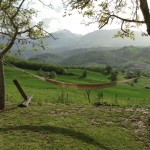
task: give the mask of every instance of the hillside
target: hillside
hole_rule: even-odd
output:
[[[145,70],[150,68],[150,49],[149,47],[145,48],[140,48],[131,46],[129,47],[124,47],[120,49],[116,50],[108,51],[92,51],[84,52],[78,55],[74,55],[62,61],[61,64],[66,65],[90,65],[95,64],[111,65],[115,67],[131,68],[132,67],[141,68]]]
[[[41,54],[33,56],[28,59],[28,60],[40,62],[46,62],[55,64],[60,62],[64,59],[59,55],[58,55],[50,53],[45,53],[43,54],[39,55]]]
[[[90,48],[82,48],[78,49],[70,50],[59,52],[57,52],[57,55],[64,56],[66,58],[71,56],[78,55],[82,54],[86,52],[90,52],[91,50],[91,52],[96,51],[102,51],[113,50],[116,48],[112,47],[92,47]]]
[[[139,32],[135,32],[135,40],[133,40],[126,38],[114,38],[114,36],[117,32],[119,30],[96,30],[96,31],[89,33],[81,37],[79,42],[77,43],[77,47],[83,48],[96,47],[102,46],[105,47],[115,47],[131,46],[150,46],[149,39],[150,41],[150,37],[145,37],[140,35],[142,34]]]

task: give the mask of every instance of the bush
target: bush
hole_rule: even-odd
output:
[[[57,75],[55,71],[51,71],[53,72],[50,72],[49,77],[51,79],[53,79],[57,77]]]
[[[107,74],[111,74],[111,73],[113,69],[111,66],[106,66],[105,69],[107,73]]]
[[[110,80],[113,82],[113,81],[117,81],[117,74],[118,76],[117,72],[111,72]]]
[[[50,72],[46,71],[43,71],[41,68],[38,72],[38,75],[46,78],[52,79],[56,78],[57,75],[55,71]]]
[[[82,75],[78,78],[82,79],[85,79],[87,76],[87,71],[83,71]]]

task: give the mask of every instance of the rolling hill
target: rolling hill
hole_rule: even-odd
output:
[[[95,64],[99,65],[100,64],[107,65],[111,65],[115,67],[132,68],[140,68],[144,70],[149,70],[150,66],[150,47],[142,48],[140,48],[131,46],[129,47],[123,47],[117,50],[111,50],[113,51],[108,50],[102,51],[90,51],[75,55],[74,55],[63,60],[60,64],[67,65],[91,65]]]
[[[49,53],[44,53],[44,54],[33,56],[28,59],[29,60],[40,62],[46,62],[55,64],[60,63],[63,59],[64,58],[60,56],[55,54]]]
[[[143,47],[145,48],[139,47],[130,46],[127,46],[117,49],[110,48],[104,47],[90,48],[86,48],[78,49],[70,51],[66,51],[56,54],[47,53],[35,56],[30,58],[29,60],[39,61],[42,62],[58,64],[65,65],[80,65],[85,66],[110,65],[114,67],[125,69],[142,69],[143,71],[150,72],[150,47]]]

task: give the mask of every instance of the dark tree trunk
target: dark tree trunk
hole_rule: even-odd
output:
[[[5,108],[5,90],[4,77],[3,61],[3,55],[0,55],[0,110],[4,110]]]
[[[140,0],[140,7],[143,14],[143,15],[145,22],[145,23],[147,27],[147,32],[149,36],[150,34],[150,15],[149,8],[147,0]]]

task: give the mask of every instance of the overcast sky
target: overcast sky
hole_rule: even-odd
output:
[[[83,19],[84,19],[81,14],[80,16],[76,10],[73,11],[71,16],[63,17],[64,13],[64,10],[62,4],[62,0],[51,0],[51,3],[53,7],[53,9],[52,9],[48,7],[42,6],[42,4],[37,1],[37,2],[32,4],[32,8],[33,7],[39,11],[38,16],[39,17],[35,19],[34,22],[41,21],[42,21],[44,22],[44,26],[46,30],[52,33],[53,32],[64,29],[67,29],[74,33],[85,34],[91,32],[95,30],[98,30],[98,24],[92,24],[89,26],[85,26],[85,24],[82,24]],[[106,26],[105,29],[113,29],[117,28],[117,26],[112,24],[111,26]],[[50,0],[45,0],[46,3],[50,2]]]

